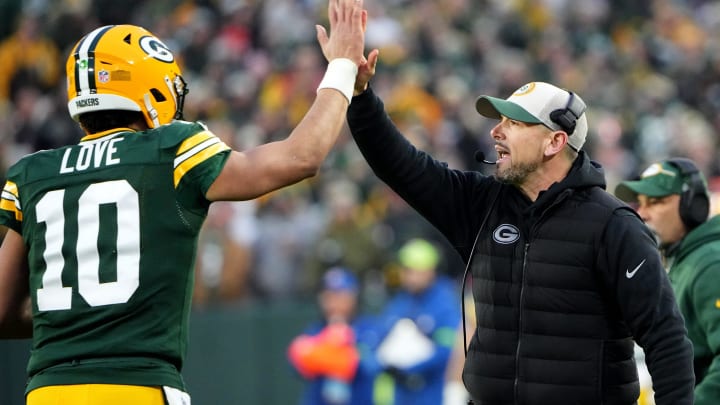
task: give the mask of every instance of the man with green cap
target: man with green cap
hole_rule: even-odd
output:
[[[416,238],[405,242],[398,252],[398,263],[401,268],[401,287],[390,299],[378,318],[378,332],[380,343],[375,352],[378,363],[394,382],[392,404],[397,405],[436,405],[442,403],[445,374],[460,318],[457,286],[452,280],[436,271],[440,260],[439,249],[426,239]]]
[[[694,347],[694,368],[696,381],[695,396],[695,405],[720,404],[720,216],[709,217],[709,195],[705,179],[693,162],[683,158],[675,158],[651,164],[642,174],[639,180],[622,182],[616,187],[615,194],[624,201],[636,203],[638,213],[656,235],[661,251],[664,255],[670,280],[687,327],[689,337]]]

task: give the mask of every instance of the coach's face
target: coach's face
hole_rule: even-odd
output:
[[[496,169],[496,177],[501,181],[519,186],[527,182],[530,175],[538,170],[543,162],[545,149],[549,141],[552,131],[541,124],[531,124],[507,118],[503,116],[500,121],[491,131],[498,157]]]
[[[683,238],[686,233],[685,227],[679,214],[680,200],[680,195],[673,194],[662,197],[650,197],[642,194],[638,194],[638,204],[637,212],[646,223],[657,236],[661,246],[667,246],[676,242]]]

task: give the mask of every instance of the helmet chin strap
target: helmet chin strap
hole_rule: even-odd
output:
[[[144,96],[144,101],[145,107],[148,112],[148,114],[153,123],[152,127],[155,128],[159,127],[160,125],[158,118],[158,113],[151,101],[149,93],[145,93]]]

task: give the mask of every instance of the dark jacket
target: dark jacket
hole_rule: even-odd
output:
[[[639,396],[639,384],[633,356],[633,338],[643,349],[654,384],[656,405],[693,404],[692,349],[652,235],[637,215],[628,207],[604,191],[605,186],[603,170],[582,152],[566,178],[540,194],[534,203],[514,187],[477,172],[454,170],[413,147],[396,129],[372,89],[353,99],[347,116],[352,135],[375,174],[445,235],[466,263],[470,261],[478,327],[473,336],[462,377],[476,405],[523,404],[632,404]]]
[[[715,216],[687,234],[680,242],[666,253],[668,264],[669,276],[681,311],[684,317],[689,336],[694,348],[696,384],[695,397],[695,405],[710,405],[720,404],[720,216]]]

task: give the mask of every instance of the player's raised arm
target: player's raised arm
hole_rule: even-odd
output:
[[[205,196],[210,200],[233,200],[252,199],[274,190],[314,176],[335,142],[345,121],[345,116],[353,91],[358,65],[365,62],[363,55],[365,22],[367,17],[361,0],[330,0],[328,10],[330,25],[330,35],[321,26],[317,27],[318,41],[329,63],[325,75],[318,88],[316,99],[302,120],[286,139],[262,145],[246,151],[233,151],[222,171],[208,190]]]

